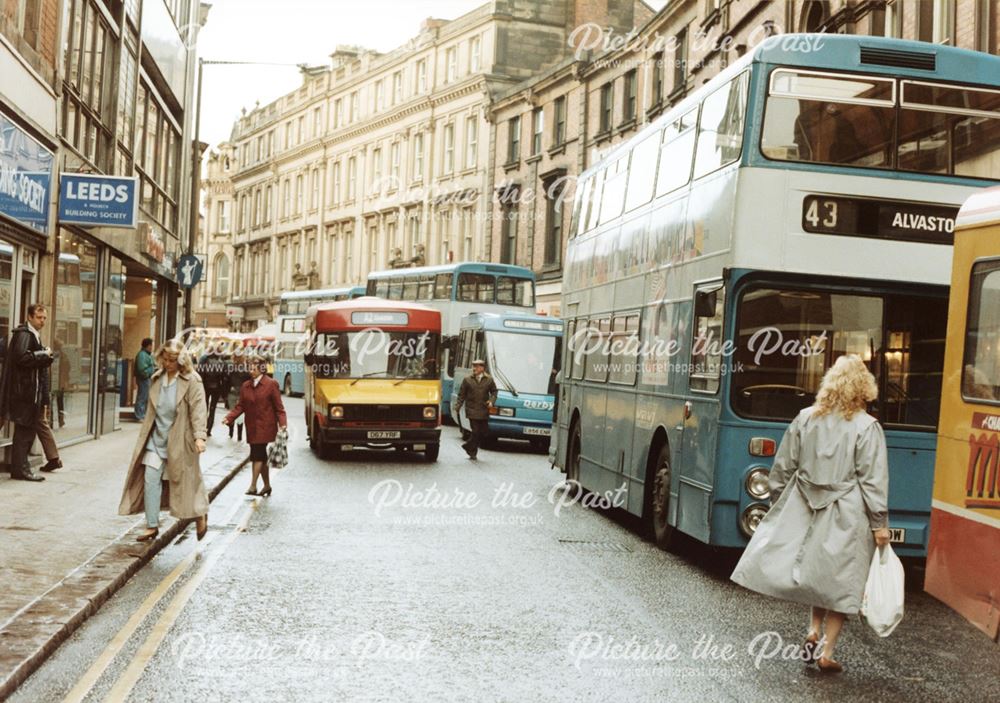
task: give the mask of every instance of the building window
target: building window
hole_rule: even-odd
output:
[[[334,129],[338,128],[344,123],[343,114],[343,99],[335,99],[333,109],[331,112],[332,125]]]
[[[467,118],[466,126],[466,169],[470,169],[475,168],[478,160],[478,118],[474,116]]]
[[[312,138],[319,138],[322,134],[322,111],[320,107],[316,107],[313,112],[313,127]]]
[[[295,185],[295,215],[301,215],[304,210],[305,198],[305,191],[304,176],[300,174],[296,176]]]
[[[533,116],[532,155],[536,155],[542,152],[542,140],[544,125],[544,112],[543,108],[536,108],[533,113]]]
[[[545,183],[546,207],[546,219],[544,261],[545,266],[558,265],[561,256],[563,237],[564,205],[563,201],[565,186],[565,179],[559,178]]]
[[[520,158],[520,139],[521,123],[520,116],[512,117],[508,122],[508,147],[507,162],[512,163],[517,162]]]
[[[338,205],[340,201],[341,187],[341,165],[339,161],[333,164],[332,169],[330,195],[330,205]]]
[[[424,138],[423,133],[419,133],[413,136],[413,148],[414,152],[413,159],[413,180],[421,180],[423,173],[424,143]]]
[[[627,122],[635,120],[636,114],[637,72],[633,69],[625,74],[624,79],[623,104],[623,122]]]
[[[609,82],[602,87],[600,93],[600,102],[599,133],[610,132],[612,121],[613,93],[613,84]]]
[[[65,41],[63,107],[64,114],[63,135],[79,154],[100,170],[108,173],[112,170],[114,155],[114,110],[111,99],[112,71],[118,76],[118,68],[114,65],[115,41],[109,25],[93,0],[71,0],[72,7]]]
[[[374,113],[383,110],[385,106],[384,87],[385,87],[384,80],[379,80],[374,85]]]
[[[390,187],[394,189],[399,187],[400,177],[400,143],[397,141],[392,143],[390,150],[391,178],[391,182]]]
[[[518,212],[516,203],[509,202],[504,204],[502,210],[502,227],[500,261],[501,263],[510,264],[516,264],[517,236]]]
[[[382,188],[382,152],[380,148],[375,148],[372,152],[372,171],[371,186],[373,191],[377,192],[381,192]]]
[[[230,276],[229,265],[229,260],[225,254],[219,253],[216,257],[213,266],[214,285],[213,288],[213,298],[217,300],[224,300],[228,298],[229,292],[229,280]]]
[[[997,53],[997,18],[998,8],[995,2],[981,2],[976,4],[976,50],[992,54]]]
[[[269,224],[271,222],[273,193],[273,186],[268,185],[265,192],[265,196],[263,208],[264,208],[264,220],[265,224]]]
[[[221,234],[226,234],[230,232],[231,221],[230,217],[230,202],[224,200],[218,202],[217,209],[218,218],[217,225],[217,232]]]
[[[426,59],[422,59],[416,63],[416,91],[419,95],[427,91],[427,63]]]
[[[658,106],[662,103],[663,99],[664,61],[664,56],[662,52],[658,52],[652,57],[651,74],[651,106]]]
[[[477,36],[472,38],[470,42],[470,71],[474,73],[479,72],[481,68],[481,38]]]
[[[457,54],[457,49],[453,47],[446,50],[446,82],[451,83],[457,80],[458,73]]]
[[[319,168],[313,168],[311,174],[311,185],[310,208],[312,210],[316,210],[319,206],[320,182]]]
[[[136,71],[136,53],[130,38],[123,43],[121,50],[121,76],[119,85],[118,128],[119,163],[116,172],[122,174],[132,174],[132,159],[135,147],[135,131],[134,112],[136,101],[137,76]]]
[[[306,130],[306,123],[305,116],[299,116],[297,120],[297,132],[296,143],[299,144],[303,143],[308,137]]]
[[[360,100],[358,91],[353,91],[350,96],[350,122],[353,123],[359,119],[360,115],[359,110]]]
[[[442,174],[447,175],[453,173],[455,165],[454,155],[455,147],[454,124],[450,123],[444,127],[443,138],[444,145],[443,164]]]
[[[292,147],[293,139],[293,123],[290,121],[285,124],[284,135],[284,149],[287,150]]]
[[[672,96],[680,96],[686,91],[687,73],[688,51],[687,30],[683,28],[675,37],[675,43],[674,66]]]
[[[239,208],[240,206],[238,224],[241,231],[245,231],[247,227],[248,211],[246,194],[241,194],[239,198]]]
[[[353,201],[356,196],[357,172],[357,158],[352,156],[348,161],[348,184],[347,197],[348,201]]]
[[[563,145],[566,139],[566,105],[567,99],[564,95],[555,100],[554,105],[555,110],[553,142],[556,147]]]
[[[934,0],[933,5],[933,41],[936,43],[955,45],[955,20],[956,4],[954,0]]]
[[[253,194],[252,217],[252,228],[257,228],[260,224],[262,211],[261,208],[261,192],[259,188],[254,190]]]
[[[291,213],[291,183],[289,179],[285,179],[283,183],[283,194],[281,216],[283,218],[289,217]]]
[[[403,98],[403,76],[402,71],[398,71],[393,74],[393,103],[398,104],[402,102]]]
[[[147,215],[162,225],[167,231],[175,232],[178,222],[178,182],[177,175],[181,146],[180,131],[153,91],[141,82],[136,109],[137,148],[135,164],[140,180],[141,206]]]

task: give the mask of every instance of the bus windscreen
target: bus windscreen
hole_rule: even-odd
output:
[[[500,388],[518,393],[545,395],[554,393],[555,373],[559,370],[556,365],[558,358],[558,338],[551,336],[540,336],[501,332],[489,332],[491,362],[500,368],[494,370],[495,380]]]
[[[315,341],[312,365],[315,376],[321,379],[347,379],[376,378],[433,380],[438,378],[438,335],[427,331],[387,332],[376,328],[354,332],[318,334]]]

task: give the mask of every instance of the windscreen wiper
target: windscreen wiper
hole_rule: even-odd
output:
[[[502,371],[497,365],[495,353],[493,353],[491,357],[492,367],[494,372],[515,398],[518,397],[518,393],[512,384]]]
[[[363,375],[353,380],[349,385],[353,386],[359,381],[366,378],[372,377],[376,375],[382,374],[384,375],[388,373],[385,371],[374,371],[376,372],[371,372]]]

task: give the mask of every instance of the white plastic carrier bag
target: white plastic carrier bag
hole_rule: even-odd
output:
[[[861,607],[861,614],[869,626],[881,637],[888,637],[901,621],[904,614],[904,571],[902,563],[889,545],[876,548],[871,564]]]

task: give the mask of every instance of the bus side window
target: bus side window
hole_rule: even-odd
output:
[[[376,296],[377,284],[378,282],[374,280],[370,280],[367,282],[365,295],[370,296]]]
[[[619,384],[634,385],[637,375],[637,363],[639,315],[629,315],[625,317],[619,317],[614,320],[613,331],[613,343],[611,359],[611,374],[608,382]]]
[[[436,275],[434,287],[434,299],[447,300],[451,299],[452,295],[452,274],[446,273]]]
[[[589,337],[587,333],[588,327],[588,321],[585,319],[576,320],[572,341],[568,347],[570,356],[568,358],[571,377],[578,380],[584,378],[585,362],[585,352]]]
[[[1000,335],[1000,324],[997,319],[996,311],[1000,302],[1000,263],[995,260],[978,260],[973,264],[970,282],[970,290],[961,387],[963,398],[974,403],[978,401],[994,402],[1000,399],[1000,362],[996,351]]]
[[[723,316],[725,289],[716,283],[714,286],[698,289],[695,294],[694,307],[695,322],[691,350],[691,369],[689,386],[692,391],[715,393],[719,390],[721,371],[721,358],[723,335]]]
[[[417,300],[429,300],[434,298],[434,276],[423,276],[419,282],[419,287],[417,295]]]
[[[376,282],[376,290],[375,295],[381,298],[388,299],[389,291],[389,282],[387,279],[383,279]]]
[[[708,174],[726,164],[738,159],[742,151],[742,143],[746,112],[748,73],[743,73],[715,91],[704,100],[699,121],[694,174],[695,178]]]
[[[417,278],[413,277],[406,277],[403,282],[403,294],[402,299],[408,301],[415,301],[418,299],[417,292],[419,282]]]
[[[608,317],[599,321],[595,320],[590,322],[590,334],[588,335],[586,373],[586,380],[591,381],[606,382],[608,378],[609,346],[611,330],[611,321]]]

